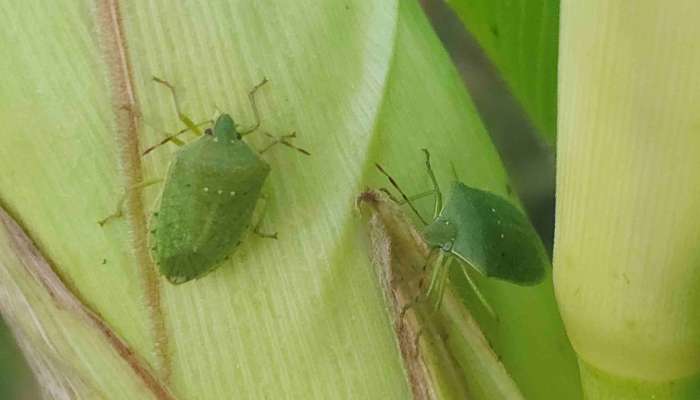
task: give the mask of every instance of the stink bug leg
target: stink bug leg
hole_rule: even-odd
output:
[[[296,146],[289,142],[289,138],[290,139],[296,138],[296,131],[289,134],[278,137],[276,137],[266,132],[262,132],[268,137],[274,139],[274,140],[261,150],[259,150],[259,153],[262,154],[264,153],[274,146],[278,144],[282,144],[288,147],[298,151],[303,154],[310,155],[308,151],[302,148]]]
[[[267,196],[261,194],[260,198],[264,203],[262,207],[262,211],[258,214],[257,220],[253,226],[252,232],[256,235],[263,238],[270,239],[278,239],[278,235],[277,232],[269,233],[262,231],[261,228],[262,222],[266,213],[268,203]]]
[[[420,293],[416,296],[409,302],[403,306],[400,312],[400,318],[403,319],[408,311],[415,306],[428,299],[428,295],[427,291],[423,291],[425,281],[423,277],[421,277],[418,283],[417,288]],[[428,265],[433,265],[442,254],[438,250],[433,248],[430,251],[426,259],[426,262],[422,268],[423,273],[427,270]]]
[[[433,185],[433,191],[435,194],[433,221],[437,218],[439,214],[442,210],[443,203],[442,202],[442,193],[440,189],[436,178],[433,171],[430,161],[430,152],[425,148],[421,150],[424,152],[426,159],[426,167],[430,178]]]
[[[467,267],[464,263],[460,263],[460,267],[467,281],[479,300],[479,301],[484,307],[491,316],[493,318],[497,320],[498,317],[493,308],[487,300],[474,281],[473,281],[468,272]]]
[[[184,124],[188,129],[192,131],[199,136],[203,135],[203,131],[199,128],[199,124],[194,123],[192,119],[191,119],[185,114],[180,110],[179,102],[175,88],[176,87],[167,81],[154,76],[153,79],[154,81],[163,85],[167,87],[171,91],[173,103],[178,117]]]
[[[146,155],[160,146],[169,142],[171,142],[179,146],[183,146],[185,143],[178,139],[179,136],[189,131],[191,131],[198,136],[205,134],[200,128],[206,125],[213,124],[213,120],[207,120],[202,122],[196,123],[189,117],[181,111],[175,87],[174,85],[163,79],[154,76],[153,79],[155,82],[163,85],[169,89],[172,95],[172,100],[179,119],[187,127],[173,134],[167,136],[158,143],[146,149],[141,155]]]
[[[163,179],[152,179],[133,186],[129,188],[126,192],[122,194],[119,201],[118,200],[117,210],[113,213],[104,218],[97,223],[102,227],[108,222],[114,219],[119,218],[123,216],[123,210],[128,190],[132,190],[144,188],[159,183],[163,181]]]
[[[262,87],[269,82],[266,77],[251,89],[248,94],[249,103],[254,115],[254,122],[252,126],[238,132],[241,137],[245,136],[254,132],[260,127],[261,123],[260,115],[256,100],[257,91]],[[274,140],[261,150],[258,151],[261,155],[277,144],[282,144],[288,147],[296,150],[305,155],[310,155],[309,151],[294,145],[290,142],[291,139],[296,138],[296,132],[292,132],[289,134],[276,137],[264,131],[264,135]]]
[[[426,298],[434,298],[433,306],[435,310],[439,309],[444,293],[445,285],[448,279],[449,268],[452,262],[452,258],[441,251],[438,257],[433,264],[431,280],[429,287],[427,291]]]
[[[241,137],[249,134],[254,132],[260,127],[261,123],[259,112],[257,105],[255,96],[258,90],[268,82],[268,78],[263,78],[263,80],[252,88],[248,93],[248,97],[251,108],[254,114],[254,118],[255,122],[252,126],[246,129],[242,130],[238,132]]]
[[[185,143],[178,139],[177,137],[191,130],[190,128],[184,128],[176,133],[167,136],[162,140],[156,144],[149,147],[143,151],[142,156],[144,156],[148,154],[157,148],[169,142],[171,142],[179,146],[183,146]],[[200,123],[195,124],[196,127],[199,127],[207,125],[213,124],[213,120],[207,120]]]

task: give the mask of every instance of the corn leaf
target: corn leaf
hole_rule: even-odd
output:
[[[71,387],[71,398],[135,398],[135,393],[147,393],[156,398],[408,398],[410,391],[353,200],[367,186],[384,185],[373,168],[375,160],[392,166],[409,190],[427,188],[428,180],[422,174],[422,147],[430,148],[439,161],[439,179],[452,180],[451,164],[467,184],[506,195],[506,178],[499,160],[452,65],[415,2],[207,1],[31,1],[0,4],[0,36],[7,38],[0,64],[0,97],[0,118],[4,122],[0,142],[0,200],[8,215],[2,242],[3,291],[16,294],[1,301],[3,315],[33,315],[37,321],[11,317],[14,333],[41,357],[32,365],[40,377],[61,377],[41,379],[45,389]],[[142,158],[140,152],[184,126],[177,120],[168,91],[150,79],[154,74],[176,85],[182,110],[198,123],[223,110],[245,126],[253,122],[246,92],[265,76],[271,81],[258,96],[263,130],[278,135],[297,130],[296,144],[312,152],[309,158],[280,146],[264,154],[273,170],[265,189],[267,209],[262,228],[279,233],[278,241],[249,236],[230,260],[203,279],[175,287],[158,277],[148,250],[148,220],[158,196],[158,186],[139,188],[142,182],[164,177],[176,145],[168,144]],[[556,393],[572,393],[549,377],[568,382],[575,368],[556,313],[550,284],[522,290],[485,282],[501,320],[485,331],[527,396],[540,385],[551,385]],[[56,274],[53,281],[82,317],[59,315],[52,292],[36,282],[37,269],[20,269],[25,263],[10,242],[23,236],[35,247],[38,263]],[[124,216],[101,227],[96,222],[111,214],[124,194]],[[263,135],[251,135],[249,144],[262,149],[270,140]],[[95,351],[88,351],[83,337],[95,342]],[[9,300],[21,295],[28,299],[20,305]],[[109,389],[123,381],[123,392]],[[65,356],[72,369],[57,361]],[[134,353],[136,365],[125,356]]]
[[[554,143],[556,135],[557,101],[557,64],[559,17],[559,0],[520,0],[514,1],[500,0],[496,1],[484,0],[447,0],[466,27],[474,36],[499,71],[517,99],[522,105],[543,139],[550,144]]]

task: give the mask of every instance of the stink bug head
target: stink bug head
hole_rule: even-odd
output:
[[[235,123],[232,117],[228,114],[223,113],[216,120],[214,126],[212,130],[212,135],[220,141],[228,143],[233,140],[241,140],[241,135],[237,132]]]
[[[439,248],[445,251],[450,251],[458,233],[455,224],[451,224],[450,221],[439,217],[424,228],[422,232],[423,237],[428,245],[433,248]]]

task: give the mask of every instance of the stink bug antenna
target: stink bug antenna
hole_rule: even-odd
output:
[[[442,194],[439,187],[438,183],[432,168],[430,160],[430,152],[425,148],[421,150],[424,152],[426,160],[426,165],[428,173],[433,185],[433,189],[435,193],[434,214],[432,219],[436,219],[442,209]]]
[[[384,175],[386,176],[391,184],[401,195],[405,203],[407,203],[411,209],[417,216],[424,225],[427,225],[427,223],[415,207],[409,198],[402,190],[392,176],[387,173],[379,163],[375,163],[376,168]]]
[[[184,123],[187,128],[195,133],[200,136],[204,133],[199,129],[198,124],[196,124],[185,114],[181,111],[175,88],[176,87],[167,81],[157,77],[153,76],[154,81],[161,84],[165,86],[171,91],[173,103],[179,119]]]
[[[181,146],[185,143],[176,138],[179,136],[191,130],[190,128],[184,128],[176,133],[171,135],[166,136],[166,137],[156,144],[149,147],[142,153],[143,157],[160,146],[165,144],[169,142],[172,142],[180,146]],[[195,124],[196,127],[204,126],[209,124],[213,124],[213,120],[208,120]]]

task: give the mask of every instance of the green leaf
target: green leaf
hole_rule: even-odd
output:
[[[468,30],[472,33],[495,65],[539,131],[542,138],[551,144],[555,141],[557,112],[557,69],[559,0],[518,0],[514,1],[502,0],[447,0]]]
[[[166,400],[175,400],[170,392],[157,378],[144,360],[91,310],[66,286],[52,269],[48,261],[41,256],[36,246],[11,216],[0,209],[0,275],[3,284],[4,294],[0,300],[4,317],[13,329],[16,337],[34,371],[39,373],[36,377],[43,387],[43,391],[55,398],[73,398],[83,395],[92,398],[106,398],[106,393],[115,398],[136,398]]]
[[[73,294],[103,319],[179,398],[408,398],[411,394],[352,200],[367,186],[380,186],[373,162],[396,166],[403,177],[422,165],[420,148],[429,147],[442,162],[438,175],[446,179],[450,160],[470,185],[504,195],[507,177],[456,72],[415,1],[380,2],[246,1],[129,2],[60,0],[48,3],[37,1],[0,3],[0,36],[15,38],[6,42],[0,60],[0,83],[0,119],[4,122],[0,145],[0,198]],[[244,124],[253,120],[246,92],[264,76],[271,80],[258,97],[263,129],[277,135],[298,131],[297,143],[312,153],[311,158],[280,148],[264,154],[273,169],[266,185],[268,212],[262,226],[280,233],[277,241],[248,237],[234,257],[208,276],[176,287],[159,278],[146,248],[147,218],[158,195],[158,188],[134,189],[140,182],[163,177],[176,146],[170,144],[142,158],[139,153],[180,128],[168,93],[150,80],[154,74],[177,85],[183,110],[197,122],[208,119],[220,109]],[[576,398],[574,358],[564,338],[549,284],[521,291],[485,283],[501,322],[488,328],[487,335],[527,397],[537,398],[539,386],[563,398]],[[45,340],[59,353],[45,359],[53,371],[73,374],[86,385],[74,388],[87,398],[92,388],[108,390],[100,374],[119,381],[128,377],[111,373],[111,364],[69,358],[74,370],[57,363],[65,352],[91,358],[81,342],[53,338],[58,330],[67,334],[84,328],[51,319],[55,311],[50,295],[37,295],[25,285],[26,275],[8,274],[1,287],[19,284],[37,318],[53,322],[44,338],[26,318],[14,320],[30,342]],[[102,228],[96,222],[110,214],[126,192],[125,217]],[[267,137],[251,135],[250,144],[262,149],[267,143]],[[426,187],[428,180],[415,179],[413,188]],[[0,302],[4,314],[17,304]],[[18,264],[2,261],[0,267],[10,270]],[[1,249],[10,261],[12,246]]]

